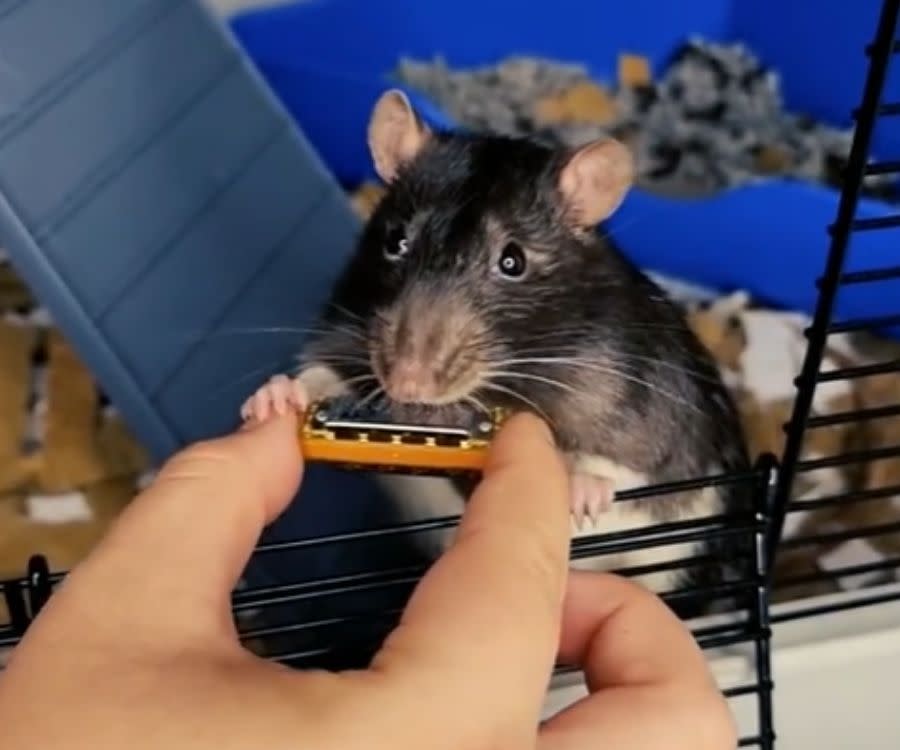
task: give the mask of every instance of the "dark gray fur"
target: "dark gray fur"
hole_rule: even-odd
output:
[[[556,185],[568,153],[525,138],[435,133],[417,157],[402,170],[364,228],[357,251],[338,284],[321,324],[333,333],[318,336],[307,351],[307,359],[328,362],[345,380],[373,374],[372,359],[386,356],[385,349],[401,346],[411,327],[428,325],[429,331],[418,331],[448,362],[462,350],[487,362],[537,356],[591,359],[590,368],[556,363],[517,366],[518,371],[562,382],[565,388],[531,380],[495,378],[495,382],[518,392],[523,398],[485,389],[474,393],[481,401],[534,410],[534,405],[550,421],[561,449],[601,455],[649,476],[654,483],[703,477],[713,470],[735,472],[749,469],[740,421],[713,361],[689,329],[678,307],[611,244],[595,232],[580,232],[569,223]],[[511,239],[527,249],[529,270],[526,278],[508,281],[492,271],[501,247]],[[384,337],[384,311],[422,295],[430,301],[431,316],[399,322],[387,346]],[[742,484],[721,489],[722,509],[730,512],[749,509],[752,492]],[[686,495],[644,499],[660,522],[672,519]],[[446,418],[454,406],[417,408],[388,404],[393,413],[410,418]],[[386,260],[382,249],[405,234],[411,251],[400,263]],[[694,569],[686,579],[695,582],[720,580],[722,565]],[[358,395],[364,399],[378,383],[359,382]],[[724,552],[726,547],[712,542],[711,552]],[[462,319],[476,321],[474,327],[459,324]],[[451,328],[457,340],[446,340]]]

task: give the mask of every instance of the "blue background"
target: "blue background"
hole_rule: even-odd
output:
[[[693,0],[679,3],[639,0],[623,3],[587,3],[575,0],[533,5],[527,14],[516,1],[427,3],[404,0],[373,2],[337,0],[297,4],[238,16],[232,26],[243,46],[338,179],[348,187],[373,176],[364,136],[369,113],[376,98],[391,82],[390,75],[401,55],[425,58],[441,55],[453,66],[490,64],[509,54],[531,54],[584,63],[598,80],[614,80],[620,51],[646,55],[659,73],[674,48],[692,34],[719,41],[743,41],[781,75],[787,107],[835,125],[850,127],[852,110],[858,105],[868,61],[864,50],[876,28],[880,1],[862,0],[850,6],[839,0]],[[634,190],[606,228],[629,256],[642,266],[726,291],[744,287],[766,304],[812,312],[816,297],[814,279],[821,273],[828,245],[826,229],[837,213],[837,192],[822,186],[780,181],[730,190],[711,199],[673,200]],[[837,304],[836,319],[896,313],[898,282],[843,289]],[[853,241],[848,269],[890,265],[900,261],[895,232],[860,234]],[[887,120],[875,135],[872,153],[884,159],[900,156],[900,127]],[[434,106],[411,92],[428,120],[442,125],[450,122]],[[861,201],[859,216],[889,215],[893,210],[877,201]],[[900,100],[900,81],[893,69],[884,100]]]

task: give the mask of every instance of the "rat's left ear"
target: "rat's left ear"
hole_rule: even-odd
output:
[[[582,228],[592,227],[608,217],[621,205],[634,178],[634,161],[628,149],[618,141],[611,139],[599,139],[582,146],[570,157],[560,173],[558,186],[572,221]]]
[[[416,156],[430,136],[430,131],[415,113],[407,96],[397,88],[384,93],[374,106],[368,128],[368,143],[376,170],[382,180],[389,184],[395,178],[400,168]]]

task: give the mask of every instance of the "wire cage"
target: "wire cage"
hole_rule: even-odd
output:
[[[284,567],[300,573],[295,581],[234,591],[233,609],[242,642],[257,654],[296,668],[354,668],[364,666],[393,626],[413,588],[427,568],[427,562],[353,571],[324,578],[303,578],[303,557],[323,545],[341,550],[357,545],[368,547],[372,559],[386,559],[383,547],[397,545],[399,540],[451,534],[460,517],[450,516],[355,532],[263,544],[253,553],[256,557],[281,556]],[[707,605],[723,602],[724,613],[691,620],[692,630],[704,650],[746,653],[754,666],[753,675],[722,679],[722,690],[731,700],[756,700],[757,730],[741,739],[741,746],[772,747],[773,736],[765,546],[776,474],[774,457],[765,456],[746,474],[713,476],[620,492],[617,502],[625,502],[692,489],[742,483],[754,488],[755,509],[744,516],[716,516],[668,523],[610,534],[598,534],[574,539],[571,551],[572,561],[594,560],[635,550],[674,548],[699,539],[719,538],[748,551],[734,575],[719,583],[667,591],[661,596],[675,608],[699,601]],[[14,646],[64,575],[51,573],[43,556],[32,557],[25,578],[0,583],[10,621],[0,626],[0,648]],[[680,557],[673,550],[670,561],[617,571],[633,577],[715,562],[714,558]],[[562,686],[573,677],[574,669],[560,663],[553,678]]]
[[[808,344],[802,368],[795,381],[797,392],[791,417],[785,427],[786,435],[768,545],[770,560],[795,554],[811,547],[865,540],[873,541],[885,551],[877,560],[833,566],[780,579],[777,588],[787,590],[867,575],[880,583],[894,578],[900,559],[889,551],[896,541],[900,526],[896,521],[885,522],[869,509],[891,505],[900,493],[900,483],[891,470],[874,471],[875,480],[854,491],[798,498],[797,484],[801,478],[818,472],[883,464],[900,456],[900,432],[896,431],[900,406],[893,395],[875,405],[855,404],[853,408],[830,414],[815,414],[814,401],[818,392],[830,384],[879,378],[888,383],[896,382],[900,358],[823,369],[823,355],[830,338],[840,335],[892,329],[900,320],[900,314],[835,320],[835,303],[843,291],[894,283],[900,276],[896,258],[860,258],[852,256],[853,238],[860,233],[888,232],[900,226],[900,214],[871,218],[857,218],[857,207],[866,176],[892,174],[900,170],[900,161],[871,161],[870,145],[879,127],[897,127],[892,118],[900,113],[900,103],[883,101],[883,93],[893,59],[900,50],[900,41],[896,40],[899,1],[885,0],[871,44],[864,50],[871,60],[858,108],[852,113],[857,125],[845,172],[836,219],[828,229],[831,240],[822,275],[816,282],[819,292],[813,322],[805,332]],[[880,425],[881,440],[858,451],[852,445],[833,455],[810,457],[805,449],[811,436],[842,425]],[[801,600],[787,612],[772,615],[775,620],[788,620],[900,599],[900,591],[880,589],[876,592],[863,587],[852,595],[826,605]],[[838,529],[784,538],[786,522],[796,514],[830,511],[855,513]]]
[[[900,443],[812,459],[804,458],[804,443],[810,433],[853,421],[900,420],[900,403],[823,415],[812,413],[816,390],[821,384],[846,379],[880,376],[900,372],[900,358],[859,367],[822,371],[824,347],[830,335],[897,326],[900,314],[871,319],[832,320],[836,296],[847,286],[886,283],[900,278],[898,265],[845,272],[851,239],[856,232],[888,231],[900,226],[900,215],[875,220],[855,218],[857,202],[865,176],[900,171],[900,162],[869,162],[869,143],[878,124],[900,114],[900,103],[882,101],[882,93],[891,57],[900,51],[900,41],[895,40],[900,0],[885,0],[873,41],[865,51],[871,62],[859,108],[855,111],[856,129],[850,160],[846,167],[838,214],[829,231],[831,237],[814,320],[807,333],[808,345],[781,459],[766,454],[744,475],[697,478],[619,493],[617,503],[693,489],[744,482],[753,488],[754,507],[745,517],[721,516],[667,523],[648,528],[577,538],[570,549],[573,561],[601,558],[631,550],[670,547],[702,539],[728,539],[732,548],[747,550],[735,576],[714,584],[663,593],[663,598],[676,608],[696,601],[720,604],[718,613],[689,621],[699,644],[710,653],[743,654],[753,666],[752,675],[723,675],[719,684],[731,701],[753,701],[756,725],[741,738],[740,747],[773,748],[776,740],[770,655],[770,599],[773,562],[808,544],[900,534],[900,523],[881,524],[782,540],[785,521],[798,512],[885,501],[900,495],[900,480],[859,491],[797,500],[796,482],[805,472],[900,457]],[[253,557],[281,560],[283,569],[297,571],[294,581],[240,588],[233,593],[233,609],[243,643],[253,652],[291,666],[337,669],[364,665],[393,626],[410,593],[430,563],[429,559],[384,554],[411,542],[449,537],[460,518],[447,516],[322,536],[260,544]],[[0,650],[13,648],[65,574],[49,570],[46,559],[36,553],[22,578],[0,582]],[[323,577],[303,577],[306,557],[325,547],[335,550],[356,549],[352,559],[394,559],[397,564],[343,571]],[[821,579],[890,571],[900,568],[900,554],[878,562],[817,572],[778,583],[781,587],[801,586]],[[713,559],[693,557],[618,572],[633,576],[717,562]],[[865,606],[900,598],[900,589],[854,596],[830,608]],[[820,604],[809,604],[774,619],[807,617],[826,611]],[[573,677],[571,667],[560,664],[553,683],[565,686]]]

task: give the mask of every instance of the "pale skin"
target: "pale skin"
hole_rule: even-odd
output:
[[[616,747],[625,750],[719,750],[735,747],[735,724],[690,633],[654,595],[610,574],[568,574],[567,472],[542,422],[525,414],[510,419],[491,449],[483,480],[468,505],[454,543],[420,582],[400,621],[368,669],[342,673],[293,671],[259,659],[240,646],[230,612],[230,594],[264,526],[283,512],[304,472],[296,439],[297,419],[292,410],[229,436],[192,446],[168,461],[154,483],[131,503],[88,558],[75,568],[30,628],[0,679],[0,722],[8,750],[130,749],[223,750],[244,748],[429,750]],[[542,724],[539,719],[550,672],[557,657],[584,668],[590,695]]]

